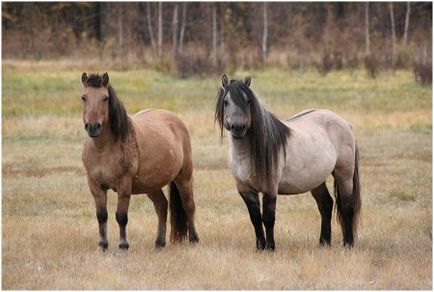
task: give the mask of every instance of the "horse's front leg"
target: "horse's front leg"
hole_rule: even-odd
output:
[[[96,216],[98,221],[99,229],[99,233],[100,239],[99,244],[100,248],[104,251],[108,248],[107,231],[107,222],[108,216],[106,207],[107,203],[107,190],[103,189],[100,185],[96,183],[88,177],[88,183],[92,194],[95,201],[96,212]]]
[[[277,194],[265,193],[264,192],[262,204],[263,212],[263,221],[266,231],[266,244],[265,249],[272,251],[276,250],[275,249],[274,233],[275,217],[275,211]]]
[[[120,179],[117,191],[118,195],[118,201],[116,215],[116,219],[118,223],[120,232],[120,239],[119,248],[125,250],[129,248],[129,245],[127,240],[126,231],[126,226],[128,222],[128,211],[130,199],[131,191],[131,178],[128,177],[124,177]]]
[[[255,230],[256,238],[256,245],[258,250],[263,250],[265,247],[265,239],[264,232],[262,224],[262,219],[260,211],[260,205],[259,200],[258,193],[239,191],[240,194],[247,206],[249,212],[250,218]]]

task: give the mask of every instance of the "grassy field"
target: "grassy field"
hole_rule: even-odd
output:
[[[164,108],[177,112],[185,121],[191,131],[194,160],[194,189],[197,208],[197,226],[201,241],[195,248],[186,243],[170,245],[158,252],[153,247],[158,220],[150,200],[144,196],[135,196],[131,199],[128,228],[130,248],[127,252],[118,252],[118,228],[115,218],[116,194],[109,192],[109,250],[104,254],[97,249],[98,235],[93,200],[88,189],[81,161],[81,150],[85,135],[81,119],[81,72],[88,67],[58,63],[31,63],[6,61],[3,66],[2,127],[3,142],[2,167],[2,289],[199,289],[334,289],[432,289],[432,89],[416,84],[410,71],[385,72],[375,80],[369,79],[364,71],[336,71],[324,77],[313,71],[300,76],[297,72],[274,69],[249,72],[253,76],[252,87],[264,99],[270,110],[283,118],[307,108],[327,108],[335,111],[352,123],[361,152],[362,224],[357,245],[352,251],[341,247],[342,236],[337,222],[333,220],[332,247],[318,248],[320,216],[315,202],[310,194],[295,196],[279,196],[276,214],[276,253],[256,252],[253,231],[246,207],[236,191],[235,184],[227,167],[227,140],[220,144],[218,130],[213,123],[213,106],[220,80],[219,76],[181,80],[169,75],[148,70],[109,72],[111,82],[130,113],[146,108]],[[238,71],[237,76],[243,76],[246,72]]]

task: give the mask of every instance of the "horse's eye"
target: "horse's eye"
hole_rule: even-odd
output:
[[[229,104],[227,100],[224,100],[224,105],[227,106]]]
[[[86,97],[85,96],[81,96],[81,99],[84,101],[86,101]]]
[[[107,96],[106,95],[103,99],[104,102],[108,101],[109,97]]]
[[[247,99],[247,103],[250,104],[250,99]]]

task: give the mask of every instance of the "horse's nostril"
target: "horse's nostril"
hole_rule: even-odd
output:
[[[242,129],[246,129],[246,127],[244,123],[242,126]]]
[[[235,129],[235,125],[233,125],[235,124],[231,125],[231,129]]]
[[[89,131],[90,125],[89,123],[85,123],[85,130],[88,131]]]
[[[96,128],[99,129],[100,129],[102,125],[99,123],[97,123]]]

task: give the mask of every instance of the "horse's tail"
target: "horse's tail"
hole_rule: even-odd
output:
[[[357,237],[357,234],[361,212],[361,207],[362,203],[360,191],[361,187],[360,188],[359,167],[359,153],[357,145],[355,145],[355,156],[353,180],[353,187],[351,197],[349,201],[352,219],[352,229],[354,241]],[[339,193],[339,187],[338,189],[336,178],[334,184],[334,189],[336,201],[338,218],[343,232],[345,227],[344,224],[344,217],[349,215],[343,213],[342,199]]]
[[[187,216],[183,206],[182,202],[178,188],[174,182],[171,182],[169,188],[170,195],[169,202],[170,207],[171,229],[171,234],[170,238],[172,242],[181,242],[186,238],[187,234]]]
[[[361,187],[360,188],[359,165],[359,151],[357,145],[355,145],[355,162],[353,178],[353,190],[352,194],[354,201],[354,209],[353,226],[353,230],[354,238],[357,238],[357,234],[359,223],[361,212],[361,207],[362,203],[360,191]]]

